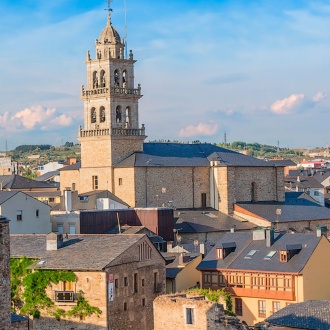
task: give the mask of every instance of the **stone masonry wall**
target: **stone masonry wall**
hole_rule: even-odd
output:
[[[135,168],[131,167],[133,168],[115,168],[114,171],[114,194],[125,202],[132,207],[134,207],[136,203],[135,198],[135,182],[134,178],[135,172]]]
[[[204,297],[188,297],[184,294],[177,294],[175,295],[166,295],[156,298],[154,302],[154,317],[155,321],[154,326],[154,330],[182,329],[209,330],[223,330],[248,329],[241,324],[237,318],[224,316],[223,306],[213,302],[205,300]],[[192,323],[188,325],[186,313],[187,313],[186,309],[190,309],[192,312]]]
[[[80,193],[80,188],[79,184],[80,180],[79,174],[79,170],[71,170],[67,171],[60,171],[60,188],[62,192],[67,188],[68,188],[72,189],[72,185],[74,182],[75,186],[75,189],[79,191]]]
[[[136,191],[136,207],[155,207],[164,205],[167,206],[168,202],[172,200],[173,206],[180,208],[202,207],[201,194],[206,193],[206,205],[209,206],[209,167],[154,167],[140,167],[136,169],[135,183]]]
[[[122,136],[112,136],[111,149],[112,164],[114,164],[114,165],[128,156],[134,152],[141,151],[143,150],[143,143],[144,137],[142,136],[126,136],[128,137]]]
[[[10,273],[9,269],[10,265],[10,249],[9,222],[6,218],[0,217],[0,330],[6,330],[10,329],[11,317],[10,309],[11,305],[10,284]]]
[[[86,167],[80,169],[80,180],[79,185],[80,189],[79,193],[88,192],[94,190],[107,190],[112,191],[112,171],[111,167],[89,167],[84,168]],[[98,178],[98,187],[97,189],[93,189],[93,176],[97,176]]]

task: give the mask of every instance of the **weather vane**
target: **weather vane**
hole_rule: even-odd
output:
[[[108,9],[104,9],[108,11],[108,20],[110,24],[111,18],[111,12],[113,11],[111,7],[111,4],[113,0],[106,0],[106,1],[108,4]]]

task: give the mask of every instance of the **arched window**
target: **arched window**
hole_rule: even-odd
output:
[[[91,123],[96,123],[96,110],[94,106],[91,110]]]
[[[125,113],[126,117],[125,122],[127,127],[130,126],[131,126],[131,107],[127,106],[126,109]]]
[[[123,72],[123,88],[127,88],[127,73],[125,69]]]
[[[115,87],[119,87],[119,71],[117,68],[114,73],[114,85]]]
[[[105,115],[105,107],[101,106],[100,109],[100,120],[101,124],[103,121],[104,123],[106,118]]]
[[[94,71],[93,74],[93,88],[98,88],[99,84],[98,79],[98,75],[97,71]]]
[[[105,71],[103,69],[100,74],[100,81],[101,87],[106,87]]]
[[[121,106],[117,106],[116,109],[116,123],[121,123],[122,121],[122,113]]]

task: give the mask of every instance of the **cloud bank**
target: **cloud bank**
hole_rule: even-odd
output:
[[[199,123],[199,124],[195,126],[193,125],[189,125],[186,127],[180,130],[179,135],[179,137],[185,137],[204,136],[211,136],[215,134],[218,130],[218,124],[214,123],[208,123],[210,124],[203,123]]]

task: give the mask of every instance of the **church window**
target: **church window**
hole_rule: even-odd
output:
[[[126,88],[127,86],[127,80],[126,76],[127,74],[125,69],[123,72],[123,88]]]
[[[125,120],[126,126],[131,126],[131,107],[127,106],[129,107],[126,107],[126,122]]]
[[[121,106],[117,106],[116,109],[116,123],[121,123],[122,119],[121,108]]]
[[[106,87],[105,71],[103,69],[100,74],[100,81],[101,87]]]
[[[92,176],[92,182],[93,190],[97,190],[98,188],[98,176]]]
[[[98,81],[98,73],[99,72],[95,71],[93,73],[93,86],[94,90],[96,87],[97,89],[99,84]]]
[[[100,109],[100,122],[105,122],[105,108],[102,106]]]
[[[96,123],[96,109],[93,107],[91,110],[91,123]]]
[[[119,87],[119,73],[118,68],[116,71],[115,69],[114,76],[114,85],[115,87]]]

